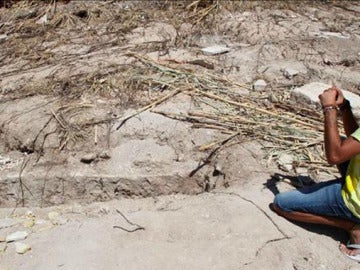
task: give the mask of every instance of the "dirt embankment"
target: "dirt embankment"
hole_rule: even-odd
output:
[[[62,204],[75,200],[88,202],[130,196],[148,196],[176,193],[197,193],[244,182],[251,171],[243,168],[243,178],[237,176],[241,153],[233,154],[233,146],[247,144],[251,141],[259,146],[253,151],[260,162],[277,165],[293,173],[302,173],[316,179],[321,178],[321,173],[335,173],[322,158],[321,113],[307,109],[291,100],[290,89],[312,81],[330,82],[356,93],[359,85],[359,5],[355,2],[306,2],[302,7],[290,1],[240,2],[212,1],[136,1],[86,2],[81,1],[28,3],[20,1],[12,4],[11,8],[0,10],[1,141],[1,206]]]

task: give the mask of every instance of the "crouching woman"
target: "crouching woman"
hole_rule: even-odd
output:
[[[340,249],[349,257],[360,262],[360,129],[353,115],[349,101],[345,99],[342,92],[334,86],[324,91],[319,97],[324,113],[324,137],[326,158],[329,163],[338,165],[342,177],[339,179],[323,182],[307,187],[292,191],[277,194],[271,207],[278,214],[290,220],[308,223],[321,224],[337,227],[346,230],[350,236],[348,243],[344,244],[340,244]],[[346,136],[345,140],[341,139],[337,123],[337,118],[339,113],[341,113]]]

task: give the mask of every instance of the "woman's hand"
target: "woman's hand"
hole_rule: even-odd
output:
[[[322,107],[335,106],[339,106],[343,104],[344,102],[344,97],[342,91],[334,86],[332,86],[332,87],[326,90],[320,95],[319,94],[319,99],[322,106]]]

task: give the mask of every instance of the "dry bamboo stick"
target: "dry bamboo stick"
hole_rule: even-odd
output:
[[[166,112],[156,111],[152,110],[152,112],[163,115],[163,116],[171,118],[177,120],[192,122],[194,122],[194,121],[201,124],[206,124],[215,125],[219,126],[226,127],[229,129],[237,128],[233,125],[222,122],[207,121],[201,118],[199,118],[191,116],[188,114],[180,115],[182,114],[175,114]]]
[[[128,116],[124,117],[121,121],[121,122],[116,129],[117,130],[121,128],[126,122],[127,121],[133,117],[153,107],[158,105],[172,97],[178,94],[184,90],[177,90],[161,98],[150,104],[145,106],[134,113]]]
[[[67,129],[66,128],[65,124],[61,121],[58,115],[51,109],[51,112],[54,117],[63,129]]]
[[[199,148],[200,151],[205,151],[213,147],[218,145],[222,145],[224,144],[233,138],[241,134],[239,133],[241,132],[236,132],[232,134],[231,135],[224,139],[213,142],[209,144],[201,145]]]
[[[231,104],[236,106],[243,107],[257,111],[262,113],[280,118],[287,120],[309,127],[313,128],[320,131],[323,131],[323,128],[297,119],[285,117],[282,116],[270,111],[249,105],[240,103],[226,99],[213,94],[207,93],[201,90],[196,89],[198,90],[197,91],[206,96],[227,103]]]

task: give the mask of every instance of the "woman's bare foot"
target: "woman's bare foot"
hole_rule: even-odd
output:
[[[360,229],[360,224],[356,224],[349,230],[350,238],[348,245],[341,243],[339,247],[341,251],[350,256],[353,256],[360,255]],[[359,248],[357,248],[349,246],[349,244],[358,245],[359,247]]]

